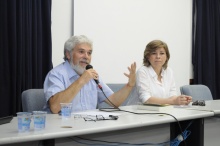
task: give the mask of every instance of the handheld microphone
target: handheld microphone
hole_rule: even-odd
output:
[[[94,80],[100,89],[102,89],[102,87],[97,79],[94,79]],[[93,66],[89,64],[86,66],[86,70],[91,69],[93,69]]]
[[[102,92],[106,98],[114,107],[115,108],[117,108],[120,109],[112,103],[111,100],[109,100],[107,96],[105,94],[103,90],[101,85],[100,84],[98,80],[94,79],[94,80],[98,86],[98,87]],[[86,66],[86,70],[91,69],[93,69],[93,66],[89,64]],[[109,117],[115,120],[117,120],[117,117]]]

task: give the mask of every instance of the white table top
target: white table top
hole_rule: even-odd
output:
[[[186,109],[194,110],[207,111],[215,112],[213,113],[216,115],[220,114],[220,100],[207,100],[209,101],[205,101],[205,104],[207,105],[203,106],[192,106]]]
[[[171,116],[159,114],[155,115],[139,115],[123,112],[119,112],[120,114],[118,120],[113,120],[95,121],[97,122],[91,121],[86,121],[82,118],[75,119],[72,116],[71,120],[72,128],[61,128],[62,120],[60,115],[54,114],[47,114],[46,125],[45,130],[37,132],[33,130],[33,120],[31,123],[31,128],[30,132],[24,133],[18,133],[17,128],[17,117],[14,117],[11,123],[0,125],[0,144],[5,144],[21,142],[33,141],[38,140],[51,139],[65,137],[81,135],[88,134],[103,132],[118,130],[133,128],[138,127],[154,125],[166,123],[175,122],[175,119]],[[209,117],[214,115],[214,113],[209,111],[188,110],[182,109],[174,109],[170,111],[165,112],[171,114],[176,117],[179,121],[192,119]],[[154,111],[137,110],[130,106],[125,107],[120,108],[126,110],[143,113],[143,112],[147,112],[152,113]]]

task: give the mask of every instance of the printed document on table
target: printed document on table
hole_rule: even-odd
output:
[[[72,116],[76,116],[79,115],[83,117],[84,116],[93,116],[102,115],[104,117],[109,117],[109,115],[114,115],[115,116],[122,115],[120,113],[110,112],[96,111],[97,110],[93,111],[88,111],[76,112],[72,112]]]

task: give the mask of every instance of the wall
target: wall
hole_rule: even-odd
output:
[[[63,58],[63,53],[64,43],[72,34],[72,0],[66,0],[62,1],[58,0],[53,0],[52,3],[52,58],[53,66],[55,66],[59,64],[64,61]]]
[[[127,78],[123,74],[124,72],[128,72],[127,68],[134,60],[137,64],[138,68],[142,65],[143,54],[146,44],[153,39],[160,39],[166,42],[170,50],[171,58],[168,65],[174,70],[177,88],[182,85],[188,84],[192,74],[191,63],[191,36],[192,32],[191,28],[192,20],[192,4],[191,0],[128,0],[74,0],[74,20],[73,27],[75,35],[84,34],[91,38],[94,43],[94,50],[92,64],[102,78],[107,83],[123,83],[127,82]],[[62,62],[63,52],[63,45],[65,41],[72,34],[71,15],[71,0],[69,0],[62,2],[55,0],[52,7],[53,21],[52,19],[53,31],[53,60],[55,66]]]

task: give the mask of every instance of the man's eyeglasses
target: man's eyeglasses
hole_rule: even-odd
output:
[[[192,105],[205,106],[205,101],[203,100],[197,100],[193,102]]]
[[[84,120],[87,121],[92,121],[97,122],[95,121],[109,120],[117,120],[118,118],[118,116],[109,115],[109,118],[105,118],[105,117],[101,115],[97,115],[95,116],[90,116],[84,117]]]

